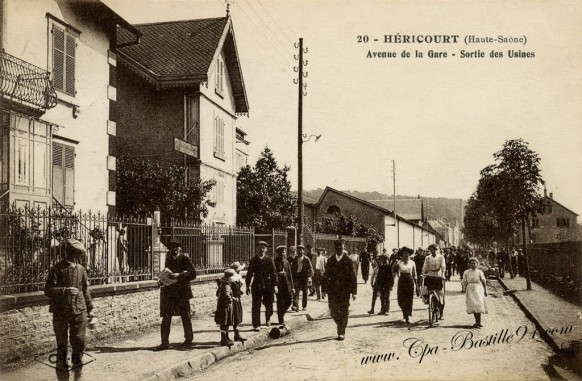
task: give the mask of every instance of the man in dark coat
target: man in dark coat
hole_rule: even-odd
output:
[[[45,284],[44,293],[50,300],[49,312],[53,313],[53,326],[57,343],[57,369],[66,370],[69,366],[67,362],[67,352],[68,338],[69,336],[73,352],[72,357],[73,366],[79,366],[82,362],[82,357],[85,346],[87,319],[87,314],[91,317],[93,306],[91,297],[88,288],[87,274],[83,266],[78,263],[85,254],[85,247],[78,241],[74,239],[68,239],[64,242],[65,258],[51,268]]]
[[[507,253],[503,250],[502,250],[497,253],[496,258],[498,266],[500,278],[504,278],[505,272],[505,268],[507,261],[508,257]]]
[[[331,315],[337,326],[338,340],[344,340],[346,327],[348,322],[350,299],[351,294],[352,300],[356,300],[357,292],[357,281],[352,262],[344,253],[344,241],[340,239],[334,242],[335,254],[328,259],[323,278],[323,289],[328,295],[329,306]]]
[[[191,317],[190,299],[194,297],[189,283],[196,278],[196,271],[189,256],[182,252],[182,245],[180,241],[173,239],[167,244],[168,251],[164,267],[172,273],[168,277],[177,281],[171,284],[165,285],[158,279],[158,283],[161,285],[160,304],[160,316],[162,317],[161,330],[161,344],[155,350],[164,350],[169,348],[169,339],[172,317],[177,316],[181,317],[184,333],[185,340],[183,345],[188,346],[192,344],[193,338],[193,331]]]
[[[273,258],[266,256],[268,245],[263,241],[257,242],[257,253],[250,261],[245,280],[246,286],[246,295],[252,294],[252,324],[255,331],[260,331],[261,327],[260,316],[261,303],[265,306],[266,326],[270,326],[270,319],[273,313],[273,308],[274,294],[278,293],[278,278]]]
[[[285,325],[284,317],[286,312],[292,303],[294,292],[294,285],[291,270],[289,263],[286,259],[286,248],[284,245],[277,247],[274,262],[278,278],[278,291],[276,295],[277,299],[277,307],[278,323],[281,325]]]
[[[362,277],[364,281],[366,284],[369,277],[370,263],[370,262],[372,258],[372,254],[374,249],[373,246],[372,247],[368,247],[366,250],[361,252],[359,256],[359,260],[362,273]]]
[[[375,287],[378,293],[380,293],[381,309],[378,315],[388,315],[390,308],[390,293],[393,287],[394,283],[394,278],[392,268],[388,263],[388,258],[385,254],[380,256],[382,262],[378,269],[377,277],[375,283]]]
[[[295,289],[295,293],[293,301],[293,311],[299,311],[299,293],[302,292],[302,309],[306,310],[307,305],[308,287],[309,280],[313,277],[313,268],[310,259],[303,254],[305,249],[303,245],[297,245],[297,255],[292,264],[291,265]]]

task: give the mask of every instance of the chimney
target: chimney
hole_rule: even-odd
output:
[[[549,198],[552,199],[553,199],[553,192],[550,192],[549,194]]]

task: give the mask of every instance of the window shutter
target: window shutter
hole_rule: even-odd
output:
[[[52,189],[53,197],[60,203],[64,205],[64,179],[63,156],[63,145],[57,143],[53,143],[53,153],[52,157],[53,164]]]
[[[64,78],[64,74],[65,66],[64,68],[65,45],[65,34],[64,30],[54,25],[53,26],[53,66],[52,64],[53,72],[53,84],[56,89],[61,91],[65,91]]]
[[[53,183],[52,190],[54,198],[65,207],[74,207],[74,169],[75,147],[67,146],[57,143],[53,143]]]
[[[64,153],[65,182],[64,190],[65,189],[64,205],[68,207],[74,207],[74,155],[74,147],[69,146],[65,146]]]
[[[75,62],[76,44],[76,40],[73,36],[66,34],[66,60],[65,65],[66,81],[65,86],[66,84],[65,92],[71,95],[75,96]]]

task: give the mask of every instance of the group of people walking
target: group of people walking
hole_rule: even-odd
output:
[[[454,249],[445,250],[444,255],[439,254],[435,245],[428,246],[428,255],[419,250],[412,258],[413,250],[406,247],[396,250],[389,257],[385,249],[380,255],[371,247],[354,258],[349,256],[342,238],[334,241],[334,253],[327,257],[325,249],[318,247],[315,254],[301,245],[290,248],[288,256],[286,246],[277,246],[275,258],[267,255],[268,243],[261,241],[257,243],[256,255],[250,260],[244,282],[240,272],[246,267],[238,262],[232,263],[217,282],[217,303],[214,320],[219,327],[221,336],[220,345],[233,346],[229,333],[231,325],[235,341],[245,341],[238,329],[243,320],[242,292],[252,296],[251,321],[254,331],[261,331],[261,306],[265,307],[265,326],[270,326],[273,313],[273,304],[276,300],[278,325],[285,326],[285,315],[288,310],[299,311],[299,296],[301,292],[301,309],[307,309],[307,295],[317,295],[317,300],[327,299],[330,313],[337,327],[337,340],[344,340],[348,322],[350,301],[357,300],[357,267],[361,267],[364,284],[369,280],[373,290],[370,314],[374,313],[377,299],[380,298],[380,315],[387,315],[390,311],[390,294],[397,278],[397,301],[402,311],[403,321],[409,323],[412,312],[414,293],[426,296],[428,287],[436,291],[444,309],[444,292],[440,279],[449,279],[455,269],[459,273],[466,290],[467,313],[475,315],[475,327],[481,327],[481,313],[487,313],[486,301],[487,291],[484,273],[478,269],[478,260]],[[79,241],[68,239],[64,244],[66,257],[51,269],[45,285],[45,293],[51,300],[50,311],[54,313],[53,325],[57,339],[59,364],[66,369],[68,336],[73,348],[73,362],[80,362],[85,345],[85,332],[88,320],[92,318],[92,300],[89,292],[86,270],[79,264],[87,251]],[[165,263],[166,278],[157,280],[160,286],[161,343],[155,350],[168,350],[172,316],[181,316],[184,332],[184,346],[192,345],[193,341],[190,301],[193,296],[190,282],[196,278],[196,271],[189,256],[182,252],[182,245],[177,239],[167,243],[168,251]],[[417,287],[421,275],[440,280],[432,286],[425,281],[424,290]]]

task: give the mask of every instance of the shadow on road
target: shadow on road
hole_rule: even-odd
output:
[[[258,347],[253,350],[257,351],[274,347],[278,347],[294,345],[300,344],[311,343],[315,343],[329,341],[335,341],[337,337],[333,336],[330,336],[326,337],[317,339],[300,341],[290,342],[284,342],[274,343],[272,344],[270,343],[266,345],[259,347]]]

